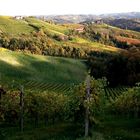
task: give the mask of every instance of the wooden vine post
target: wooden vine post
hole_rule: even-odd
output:
[[[22,85],[20,88],[20,128],[21,132],[23,132],[24,124],[24,88]]]
[[[86,138],[89,134],[89,107],[87,104],[87,107],[85,109],[85,136]],[[86,98],[88,104],[90,100],[90,75],[88,75],[86,81]]]

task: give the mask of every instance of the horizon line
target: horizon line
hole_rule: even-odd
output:
[[[107,13],[95,14],[91,13],[93,14],[89,13],[88,14],[84,13],[86,14],[82,13],[76,14],[71,13],[67,14],[28,14],[30,15],[24,14],[17,14],[13,15],[5,14],[0,14],[0,16],[12,16],[10,17],[17,16],[57,16],[66,15],[64,16],[70,15],[74,15],[72,16],[77,15],[90,15],[97,16],[106,15],[117,14],[121,14],[134,13],[140,13],[140,11],[133,11],[129,12],[117,12]]]

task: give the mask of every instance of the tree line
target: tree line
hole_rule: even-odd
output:
[[[14,51],[22,51],[28,53],[45,55],[58,56],[68,57],[77,58],[87,58],[88,54],[90,51],[89,49],[85,49],[81,47],[77,47],[77,45],[75,44],[71,46],[70,46],[66,43],[59,43],[62,41],[66,42],[65,41],[62,35],[51,35],[46,31],[40,30],[38,31],[33,33],[29,35],[25,34],[19,35],[18,37],[14,37],[10,35],[4,33],[0,34],[0,46],[8,49]],[[65,39],[67,40],[71,40],[71,37],[69,37]]]
[[[97,53],[93,52],[92,56],[88,59],[88,65],[91,70],[91,75],[96,78],[106,77],[108,81],[110,86],[114,86],[125,85],[133,86],[137,83],[140,82],[140,51],[138,48],[134,47],[125,52],[118,54],[113,54]]]

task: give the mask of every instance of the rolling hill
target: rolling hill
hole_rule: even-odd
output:
[[[24,34],[22,33],[27,34],[29,34],[33,31],[36,29],[30,26],[29,25],[26,21],[22,20],[16,20],[16,19],[12,17],[0,16],[0,32],[2,32],[15,35]]]
[[[0,79],[1,83],[6,83],[10,85],[14,81],[19,84],[22,83],[24,84],[31,81],[34,81],[38,83],[44,83],[61,84],[65,84],[69,86],[75,83],[76,84],[84,80],[85,78],[87,69],[85,64],[83,60],[77,60],[68,58],[45,56],[28,54],[17,52],[10,51],[6,49],[2,48],[0,48]]]
[[[51,52],[54,52],[53,48],[59,50],[64,49],[64,51],[69,51],[68,49],[75,51],[76,48],[78,52],[80,48],[81,50],[85,52],[94,51],[102,51],[117,52],[122,51],[118,48],[116,48],[110,45],[106,45],[101,42],[97,42],[96,40],[92,40],[88,39],[85,35],[81,35],[84,33],[84,26],[86,25],[76,24],[59,24],[51,23],[32,17],[25,17],[22,19],[16,19],[9,17],[0,17],[0,23],[4,23],[5,24],[0,24],[1,35],[0,42],[0,46],[13,50],[16,50],[12,48],[17,48],[17,50],[27,50],[32,52],[32,50],[38,50],[34,53],[38,52],[37,53],[41,54],[45,52],[45,54],[52,55],[52,53],[50,53],[50,48],[52,49]],[[95,30],[97,28],[102,30],[104,27],[96,25]],[[83,32],[79,33],[77,30],[82,27],[83,27]],[[3,35],[4,33],[9,34],[7,35]],[[67,55],[68,52],[63,53]],[[58,54],[57,52],[54,54]]]
[[[123,29],[127,29],[131,30],[138,31],[140,32],[140,22],[136,21],[138,20],[132,19],[105,19],[104,22],[110,25],[118,27]]]
[[[131,19],[140,18],[140,12],[129,12],[125,13],[115,13],[109,14],[93,15],[92,14],[86,15],[81,15],[83,14],[77,15],[51,15],[45,16],[47,15],[39,16],[35,16],[40,19],[43,17],[45,20],[49,20],[54,21],[54,22],[63,24],[64,23],[78,23],[86,21],[93,21],[101,19],[109,18],[114,19],[122,19],[120,18]]]
[[[86,22],[88,23],[83,23],[86,24],[85,33],[86,37],[93,41],[94,42],[96,41],[106,45],[108,44],[112,46],[116,46],[116,48],[120,48],[127,49],[133,47],[134,44],[136,47],[140,47],[140,33],[135,31],[123,29],[113,26],[106,24],[103,22],[104,23],[99,23],[99,24],[88,22],[90,23]]]
[[[54,24],[55,23],[52,24],[48,22],[46,22],[42,20],[35,18],[29,17],[24,19],[26,20],[24,21],[28,22],[29,25],[39,30],[41,28],[45,30],[51,34],[58,34],[63,35],[68,32],[68,29],[63,26]]]
[[[125,139],[129,140],[136,139],[140,139],[139,130],[140,130],[139,125],[140,120],[138,115],[140,114],[138,106],[139,104],[140,90],[139,85],[129,90],[128,86],[132,86],[139,81],[140,73],[140,33],[135,31],[125,30],[102,23],[66,24],[57,24],[51,21],[46,21],[34,18],[35,17],[25,17],[22,19],[17,19],[10,17],[0,17],[0,139],[33,139],[76,140],[83,140],[84,129],[83,128],[85,118],[89,118],[87,122],[90,122],[90,131],[91,138],[89,137],[86,139],[95,139],[116,140]],[[85,80],[87,75],[90,68],[90,76],[94,77],[93,79],[89,78],[86,86]],[[107,77],[107,82],[104,78],[103,82],[97,78]],[[87,89],[89,89],[90,95],[86,94]],[[21,132],[19,132],[19,123],[21,127]],[[20,89],[22,84],[24,88]],[[86,112],[90,112],[86,116]]]

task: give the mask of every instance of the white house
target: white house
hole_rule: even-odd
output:
[[[23,16],[15,16],[14,18],[18,20],[23,19]]]

